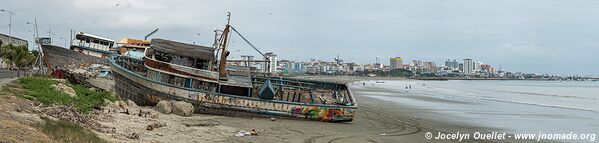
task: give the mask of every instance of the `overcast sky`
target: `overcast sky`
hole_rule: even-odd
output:
[[[471,58],[497,67],[501,64],[504,70],[569,75],[599,75],[599,1],[564,0],[560,1],[534,0],[383,0],[372,1],[330,0],[325,1],[307,0],[288,1],[278,0],[89,0],[2,0],[0,8],[13,11],[13,34],[21,38],[32,39],[32,26],[25,24],[37,18],[41,35],[47,36],[48,29],[52,28],[55,44],[63,45],[65,41],[58,38],[69,39],[69,29],[93,34],[117,40],[126,37],[141,39],[155,28],[161,28],[153,37],[206,45],[211,45],[214,39],[213,30],[223,28],[226,23],[226,12],[232,12],[232,25],[262,51],[275,53],[282,59],[307,61],[311,58],[327,60],[331,60],[338,55],[347,61],[359,63],[373,63],[377,57],[387,64],[390,57],[400,56],[407,60],[417,59],[436,62],[440,66],[446,59],[458,59]],[[242,54],[258,54],[237,36],[233,36],[230,47],[233,51],[232,57],[237,58]],[[8,13],[0,13],[0,32],[8,33]]]

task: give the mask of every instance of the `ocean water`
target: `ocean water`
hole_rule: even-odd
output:
[[[404,80],[400,81],[388,80],[383,83],[374,81],[367,81],[365,87],[362,83],[350,86],[357,96],[363,96],[393,102],[400,106],[425,109],[427,115],[466,124],[495,128],[514,133],[567,133],[571,132],[580,133],[599,133],[599,82],[571,82],[549,81],[429,81]]]

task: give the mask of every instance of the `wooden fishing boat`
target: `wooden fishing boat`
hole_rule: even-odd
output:
[[[340,83],[304,80],[271,76],[271,74],[259,74],[240,67],[229,66],[225,63],[228,55],[226,48],[228,33],[232,28],[228,23],[220,37],[216,41],[213,47],[195,45],[161,39],[152,39],[150,47],[145,50],[143,60],[126,56],[113,55],[109,60],[115,82],[115,90],[122,98],[129,99],[141,105],[155,105],[161,100],[177,100],[192,103],[197,113],[215,114],[233,116],[250,115],[299,118],[331,122],[345,122],[352,121],[357,110],[357,104],[348,85]]]
[[[51,45],[48,38],[40,39],[41,52],[42,52],[41,56],[44,64],[50,74],[57,78],[65,78],[71,82],[86,85],[86,86],[99,88],[110,92],[114,84],[110,75],[111,70],[107,70],[103,67],[108,67],[108,58],[111,55],[116,53],[113,47],[114,43],[112,40],[105,38],[93,35],[87,33],[79,32],[75,36],[71,44],[68,48]]]

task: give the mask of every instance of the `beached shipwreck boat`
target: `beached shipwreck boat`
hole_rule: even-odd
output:
[[[75,36],[70,45],[70,47],[61,47],[53,45],[49,42],[40,42],[40,51],[42,51],[42,59],[45,66],[54,77],[67,79],[71,82],[77,83],[110,91],[114,87],[114,82],[111,77],[111,71],[108,66],[108,57],[116,53],[112,46],[115,44],[113,40],[81,32],[75,34]],[[50,38],[43,38],[39,41],[48,40]]]
[[[45,44],[41,44],[41,50],[43,54],[43,62],[47,68],[51,69],[60,67],[64,67],[76,65],[87,64],[97,64],[108,65],[107,57],[115,53],[110,50],[114,43],[112,40],[89,34],[81,32],[76,34],[70,46],[71,47],[60,47],[49,43]]]
[[[226,59],[229,54],[226,48],[228,33],[232,28],[228,23],[220,37],[216,39],[215,47],[201,46],[160,39],[152,39],[150,46],[145,51],[142,59],[134,58],[127,56],[113,55],[109,60],[115,82],[115,91],[123,98],[132,100],[141,105],[155,105],[161,100],[179,100],[189,102],[193,104],[197,113],[217,114],[233,116],[238,115],[251,115],[300,118],[330,122],[347,122],[353,120],[357,105],[351,91],[346,84],[331,82],[312,81],[271,76],[267,74],[259,74],[246,68],[227,65]]]

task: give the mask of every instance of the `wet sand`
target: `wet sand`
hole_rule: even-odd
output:
[[[278,119],[274,122],[264,118],[246,118],[232,117],[224,118],[222,122],[224,126],[229,126],[247,130],[256,129],[260,136],[230,137],[225,142],[345,142],[387,142],[391,143],[398,142],[455,142],[455,140],[428,140],[424,137],[426,132],[431,132],[436,134],[439,132],[446,133],[465,132],[472,133],[477,131],[481,132],[490,131],[498,131],[495,129],[490,129],[451,122],[444,120],[442,116],[432,115],[422,109],[399,106],[395,103],[371,98],[359,94],[365,90],[381,90],[375,87],[371,88],[366,88],[352,89],[355,97],[358,102],[358,110],[354,121],[347,123],[329,123],[313,121]],[[335,80],[341,82],[350,82],[363,79],[349,79],[345,77],[338,79],[335,77],[329,77],[325,80]],[[395,91],[382,91],[397,94],[402,94]],[[465,142],[479,142],[481,141],[468,140]],[[495,140],[492,142],[505,142],[501,140]]]
[[[368,97],[373,94],[388,95],[406,94],[397,89],[386,89],[379,86],[357,84],[350,86],[358,103],[358,108],[354,121],[345,123],[332,123],[292,119],[277,119],[273,121],[267,118],[232,117],[196,114],[191,117],[183,117],[172,114],[168,115],[160,114],[156,119],[116,113],[111,113],[97,118],[100,123],[109,127],[115,127],[116,133],[102,133],[96,132],[100,137],[112,142],[278,142],[310,143],[315,142],[341,142],[346,143],[379,142],[384,143],[407,142],[457,142],[457,140],[430,140],[425,138],[425,133],[430,132],[436,136],[437,132],[448,133],[454,133],[458,132],[465,133],[497,131],[502,130],[475,126],[468,123],[451,122],[444,117],[426,109],[427,104],[420,107],[403,106],[399,103]],[[317,77],[321,80],[344,82],[353,82],[364,80],[344,77]],[[146,124],[158,121],[168,124],[152,131],[145,130]],[[234,135],[240,130],[249,131],[253,128],[258,132],[258,136],[248,136],[238,137]],[[461,142],[512,142],[508,140],[465,140]],[[215,123],[214,125],[186,126],[186,123],[190,124],[207,123],[205,122]],[[434,102],[449,103],[456,102],[435,99],[417,99],[421,100],[437,100]],[[139,139],[131,139],[127,136],[133,133],[139,133]],[[151,107],[142,107],[143,109],[155,112]]]
[[[159,128],[153,131],[148,131],[144,128],[151,119],[116,113],[111,114],[112,118],[98,120],[108,126],[115,126],[117,133],[108,134],[98,133],[100,137],[112,142],[292,142],[296,143],[321,142],[341,142],[345,143],[380,142],[384,143],[407,142],[458,142],[454,140],[429,140],[425,138],[425,133],[430,132],[435,134],[439,132],[446,133],[454,133],[458,132],[465,133],[496,131],[500,130],[467,125],[467,124],[454,122],[444,119],[443,115],[439,115],[421,108],[398,105],[397,103],[368,97],[369,94],[375,91],[387,94],[403,94],[398,90],[386,89],[375,86],[355,85],[363,87],[351,88],[357,101],[358,107],[354,121],[346,123],[331,123],[314,121],[287,119],[277,119],[273,121],[266,118],[231,117],[197,114],[191,117],[182,117],[174,115],[158,115],[158,120],[167,123],[167,126]],[[236,137],[235,133],[240,130],[249,131],[253,128],[258,132],[257,136]],[[349,82],[364,80],[344,77],[327,77],[322,79],[330,81]],[[184,123],[194,123],[207,121],[216,122],[216,126],[185,126]],[[139,133],[139,139],[130,139],[126,136],[132,133]],[[482,142],[479,140],[466,140],[462,142]],[[503,140],[492,140],[492,142],[507,142]],[[151,111],[151,107],[141,107]]]

